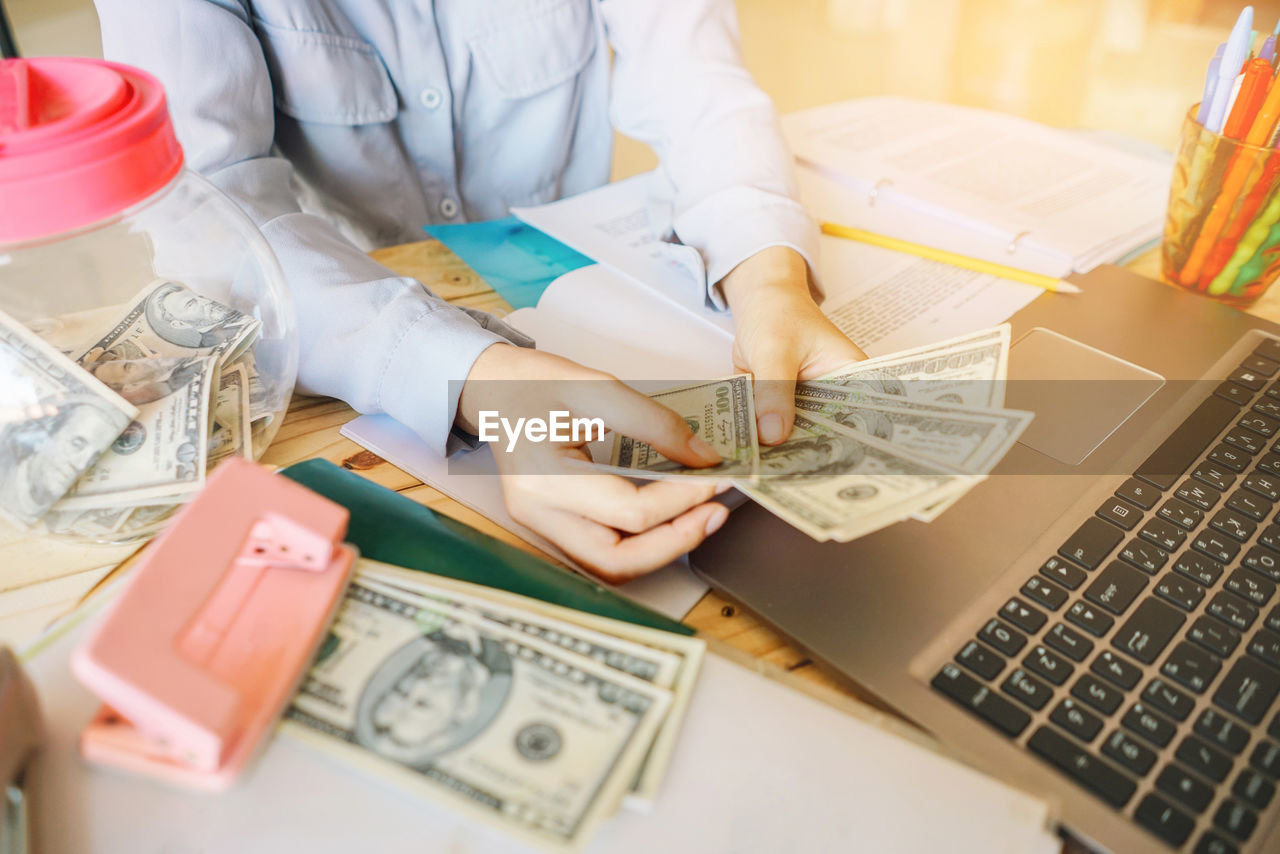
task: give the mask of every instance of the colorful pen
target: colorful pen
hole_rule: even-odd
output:
[[[1273,70],[1269,62],[1260,57],[1247,61],[1240,88],[1223,128],[1223,135],[1233,139],[1240,139],[1250,129],[1267,94],[1273,78]]]
[[[1218,79],[1218,72],[1226,46],[1225,42],[1219,44],[1214,55],[1209,64],[1202,97],[1196,116],[1196,121],[1203,126],[1206,122]]]
[[[1229,38],[1218,71],[1218,77],[1205,124],[1209,128],[1216,132],[1221,132],[1226,116],[1227,105],[1233,90],[1236,76],[1241,72],[1249,53],[1250,46],[1248,36],[1252,26],[1253,16],[1253,6],[1246,6],[1240,14]]]

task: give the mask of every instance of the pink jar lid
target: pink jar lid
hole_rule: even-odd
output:
[[[140,202],[168,184],[182,167],[183,155],[171,125],[161,84],[152,75],[128,66],[92,59],[51,57],[44,58],[0,60],[0,243],[24,241],[65,232],[106,219]]]

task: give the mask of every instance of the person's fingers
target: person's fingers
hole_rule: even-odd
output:
[[[583,567],[610,583],[620,584],[662,567],[691,550],[723,525],[728,516],[728,509],[717,503],[699,504],[670,521],[638,534],[626,536],[613,529],[572,513],[545,507],[533,509],[525,523],[552,541]]]
[[[575,412],[588,412],[603,419],[610,428],[626,436],[649,444],[665,457],[691,467],[706,467],[722,462],[719,453],[709,444],[694,433],[679,414],[615,380],[566,383],[565,395]]]
[[[573,513],[609,527],[630,533],[639,533],[667,521],[725,491],[729,485],[710,478],[657,481],[637,486],[623,477],[596,473],[577,475],[515,475],[503,487],[521,502],[536,502],[553,509]]]
[[[775,445],[785,440],[791,431],[795,413],[794,404],[796,381],[800,360],[798,356],[788,349],[778,348],[766,348],[752,355],[750,366],[754,379],[754,395],[758,434],[761,442],[767,445]]]
[[[833,327],[830,334],[823,338],[819,347],[815,348],[808,359],[801,365],[798,375],[801,380],[813,379],[866,359],[866,353],[852,341]]]

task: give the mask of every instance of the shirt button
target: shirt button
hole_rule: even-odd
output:
[[[425,109],[433,110],[440,106],[443,100],[441,92],[435,88],[425,88],[420,95],[420,102]]]
[[[441,202],[439,208],[441,214],[447,218],[453,218],[458,212],[458,205],[456,201],[450,197],[446,197]]]

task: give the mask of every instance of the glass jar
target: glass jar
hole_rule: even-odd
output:
[[[0,516],[11,525],[78,540],[120,542],[152,535],[175,509],[195,494],[218,462],[235,455],[258,459],[279,430],[296,378],[298,353],[292,306],[280,267],[264,237],[240,208],[205,179],[184,167],[158,81],[137,69],[95,60],[47,58],[0,62]]]

